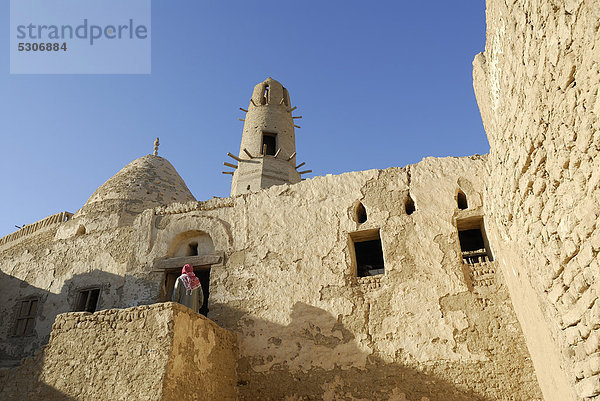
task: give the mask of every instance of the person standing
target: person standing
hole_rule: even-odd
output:
[[[193,268],[190,264],[185,264],[182,269],[182,274],[176,280],[171,300],[186,306],[195,312],[198,313],[203,304],[203,299],[204,297],[199,278],[194,275]]]

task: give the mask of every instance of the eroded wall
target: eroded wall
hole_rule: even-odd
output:
[[[22,358],[30,355],[48,341],[55,317],[59,314],[76,310],[80,290],[100,288],[97,309],[120,308],[156,302],[161,278],[143,270],[132,254],[131,249],[135,247],[132,227],[125,226],[108,229],[91,229],[92,224],[82,223],[83,218],[74,220],[37,232],[14,243],[9,243],[0,248],[0,359],[4,365],[16,364]],[[33,334],[25,336],[16,336],[14,332],[20,301],[33,297],[39,301]],[[87,232],[80,234],[77,229],[82,226],[87,226]]]
[[[145,400],[175,401],[184,400],[236,400],[236,388],[235,337],[209,320],[178,304],[171,302],[119,310],[106,310],[94,313],[71,313],[59,315],[54,324],[49,344],[36,356],[25,360],[24,364],[12,370],[0,372],[0,398],[4,400]]]
[[[103,285],[99,309],[131,306],[159,301],[165,272],[160,269],[169,258],[185,257],[186,241],[194,241],[199,254],[215,254],[220,262],[212,265],[210,276],[209,318],[236,335],[239,348],[237,391],[240,399],[334,399],[346,398],[420,401],[424,397],[447,400],[542,399],[528,353],[495,260],[469,265],[462,263],[456,222],[484,216],[482,195],[487,158],[475,156],[466,158],[428,158],[413,166],[314,178],[297,184],[274,187],[252,194],[148,209],[133,219],[120,220],[117,209],[88,210],[41,237],[35,236],[2,249],[1,269],[13,280],[34,284],[33,288],[12,286],[2,304],[6,308],[31,290],[49,292],[35,329],[41,343],[50,330],[40,322],[51,321],[58,312],[71,310],[77,289],[84,285]],[[357,278],[353,259],[351,233],[379,230],[385,263],[385,275]],[[362,202],[368,216],[364,224],[356,221],[356,203]],[[468,209],[460,210],[456,202],[459,189],[467,195]],[[407,199],[413,199],[415,211],[407,214]],[[100,220],[109,212],[116,215],[107,223]],[[499,245],[490,240],[491,252]]]
[[[239,390],[241,399],[337,399],[341,398],[419,400],[423,397],[448,400],[541,399],[533,369],[505,288],[494,261],[466,266],[462,263],[455,221],[483,215],[481,194],[486,162],[484,156],[467,158],[427,159],[413,166],[321,177],[290,186],[278,186],[255,194],[220,200],[218,204],[179,205],[155,210],[154,217],[148,213],[143,217],[153,229],[147,240],[152,246],[148,259],[162,257],[178,233],[196,229],[210,233],[216,250],[226,251],[226,264],[211,269],[210,318],[237,334],[240,351]],[[385,260],[385,275],[357,278],[353,266],[348,234],[379,228]],[[367,222],[360,224],[355,221],[355,206],[359,200],[367,211]],[[456,197],[459,187],[468,197],[469,209],[458,210]],[[408,216],[404,206],[410,194],[417,210]]]
[[[236,338],[234,334],[220,327],[212,321],[194,312],[188,308],[173,303],[174,308],[173,321],[174,335],[163,388],[163,400],[179,401],[184,400],[201,400],[210,401],[217,400],[230,401],[237,400],[237,353]]]
[[[524,330],[542,389],[547,400],[581,399],[600,395],[600,306],[598,302],[600,233],[597,228],[600,199],[600,160],[597,156],[600,149],[600,71],[600,7],[597,1],[572,0],[566,1],[515,1],[487,0],[487,38],[485,52],[476,57],[474,63],[474,87],[491,148],[489,159],[489,172],[484,199],[491,239],[497,244],[496,254],[506,278],[516,310]]]

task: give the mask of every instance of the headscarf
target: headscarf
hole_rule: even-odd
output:
[[[187,291],[190,292],[201,286],[200,281],[195,275],[193,271],[193,267],[189,264],[185,264],[182,269],[182,273],[181,277],[184,285]]]

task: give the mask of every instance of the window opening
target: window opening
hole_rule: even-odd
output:
[[[468,208],[467,198],[465,194],[460,189],[457,194],[457,205],[459,209],[463,210]]]
[[[100,291],[99,287],[90,289],[83,290],[79,292],[78,299],[75,311],[95,312],[97,307]]]
[[[351,233],[350,238],[353,262],[356,267],[356,275],[359,277],[364,277],[384,274],[384,262],[382,245],[378,228],[375,230],[368,230],[360,232]]]
[[[482,217],[477,217],[479,218],[457,221],[458,234],[463,263],[471,264],[493,260],[490,250],[488,241],[485,232]]]
[[[186,257],[187,256],[197,256],[198,254],[198,242],[192,242],[188,244],[188,249]]]
[[[367,213],[364,205],[360,202],[359,201],[355,208],[355,221],[361,224],[367,221]]]
[[[276,152],[276,134],[264,133],[263,134],[263,155],[269,155],[274,156]]]
[[[263,93],[263,97],[261,101],[262,104],[264,105],[268,103],[269,95],[269,85],[267,84],[264,89]]]
[[[17,336],[25,336],[32,335],[34,332],[36,313],[37,315],[38,299],[36,298],[19,301],[16,321],[14,333]]]
[[[415,204],[413,200],[409,194],[408,197],[405,203],[405,209],[407,214],[410,215],[416,210]]]
[[[288,91],[284,86],[283,91],[283,98],[284,104],[285,106],[289,106],[289,93]]]

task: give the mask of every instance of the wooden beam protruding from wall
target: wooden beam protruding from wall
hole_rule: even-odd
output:
[[[159,271],[178,268],[181,269],[186,264],[191,264],[194,268],[201,267],[208,268],[213,265],[222,265],[224,262],[224,253],[216,253],[214,254],[196,256],[189,256],[169,258],[155,261],[153,271]]]

